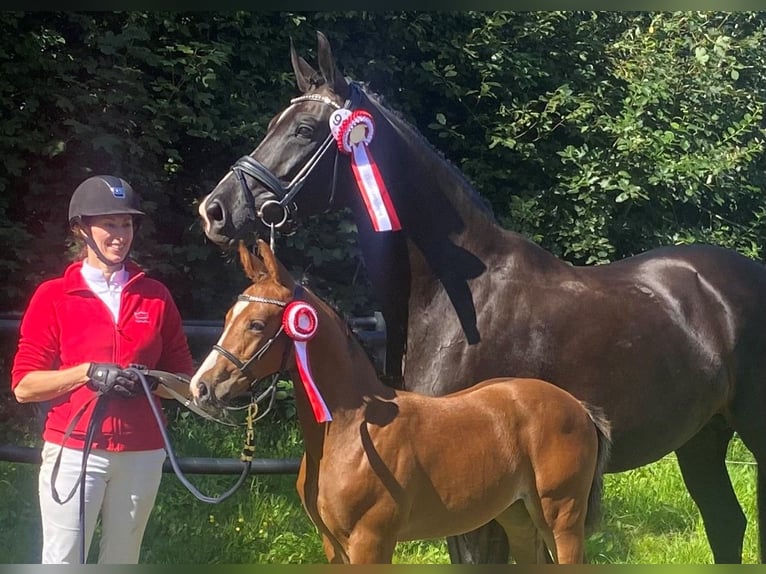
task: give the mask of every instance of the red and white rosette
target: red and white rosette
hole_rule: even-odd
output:
[[[368,148],[374,134],[374,120],[370,113],[364,110],[356,110],[340,109],[331,114],[329,121],[331,130],[339,149],[352,156],[352,169],[375,231],[397,231],[402,228],[390,196],[373,157]]]
[[[283,316],[283,327],[286,334],[294,341],[296,361],[301,379],[314,415],[317,422],[321,423],[332,421],[332,416],[314,381],[310,368],[307,351],[307,342],[315,335],[318,325],[318,317],[315,309],[307,303],[302,301],[292,301],[286,306]]]

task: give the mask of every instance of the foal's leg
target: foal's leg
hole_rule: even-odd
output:
[[[348,563],[348,559],[342,547],[336,542],[334,538],[326,534],[322,534],[323,549],[329,562],[335,564]]]
[[[509,557],[509,544],[504,529],[495,521],[490,521],[489,523],[475,530],[459,535],[447,537],[447,544],[451,563],[476,564],[507,564]]]
[[[540,501],[543,517],[544,525],[540,525],[541,529],[545,526],[551,530],[553,540],[551,544],[557,564],[580,564],[584,562],[585,531],[585,522],[589,489],[585,489],[580,493],[560,499],[545,498]]]
[[[396,537],[385,534],[380,530],[376,530],[365,528],[355,528],[348,539],[347,554],[349,564],[391,564],[396,544]]]
[[[725,463],[728,444],[733,434],[732,430],[720,416],[716,416],[691,439],[676,451],[679,467],[688,491],[700,510],[707,535],[716,563],[741,563],[743,541],[746,525],[746,519],[734,492]]]
[[[516,564],[539,564],[552,562],[551,557],[540,533],[522,500],[518,501],[496,518],[497,522],[502,526],[506,533],[511,554]]]
[[[581,518],[577,520],[574,524],[566,524],[562,525],[557,523],[554,526],[553,534],[557,551],[558,564],[580,564],[584,563],[585,546],[585,509],[583,509]]]

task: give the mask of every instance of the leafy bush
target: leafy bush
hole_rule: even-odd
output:
[[[125,176],[143,194],[150,216],[137,241],[136,255],[152,274],[168,282],[186,318],[220,318],[244,282],[241,273],[228,255],[203,239],[195,208],[239,156],[252,150],[265,132],[268,120],[296,94],[288,53],[290,38],[310,62],[315,54],[315,30],[326,32],[344,74],[365,82],[407,118],[477,185],[503,224],[528,235],[572,263],[601,263],[663,244],[703,241],[727,245],[755,258],[762,258],[764,230],[763,78],[765,18],[760,12],[242,12],[6,12],[0,15],[0,69],[7,80],[0,87],[0,103],[6,114],[0,134],[0,235],[6,248],[0,259],[6,282],[5,310],[20,310],[39,279],[60,272],[64,263],[67,201],[74,187],[90,173],[111,172]],[[344,311],[363,314],[375,309],[355,242],[355,229],[342,214],[318,216],[280,244],[280,255],[296,274],[309,274]]]

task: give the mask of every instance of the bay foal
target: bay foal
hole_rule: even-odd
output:
[[[516,562],[538,562],[549,558],[558,563],[582,563],[586,525],[598,514],[602,474],[609,451],[609,426],[599,412],[560,388],[542,380],[523,378],[495,378],[439,398],[396,390],[380,382],[372,364],[344,321],[325,302],[295,283],[264,242],[259,241],[259,259],[240,243],[239,254],[245,271],[253,282],[228,312],[222,337],[193,377],[190,387],[198,404],[211,408],[247,391],[251,381],[287,369],[295,383],[297,410],[305,446],[296,487],[305,509],[323,537],[324,550],[331,563],[390,563],[397,541],[441,537],[469,531],[496,519],[514,543]],[[306,333],[304,355],[286,334],[295,331]],[[311,306],[295,313],[288,304],[297,298]],[[291,328],[289,315],[298,318]]]

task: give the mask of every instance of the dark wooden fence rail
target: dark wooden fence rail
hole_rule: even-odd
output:
[[[238,474],[242,473],[242,463],[239,459],[229,458],[183,457],[177,460],[180,469],[186,474],[207,474],[211,475]],[[300,459],[296,458],[283,459],[261,458],[256,458],[252,461],[250,474],[297,474]],[[39,464],[41,459],[40,448],[11,445],[0,445],[0,461],[22,463]],[[163,466],[163,473],[174,473],[170,460],[166,460]]]

